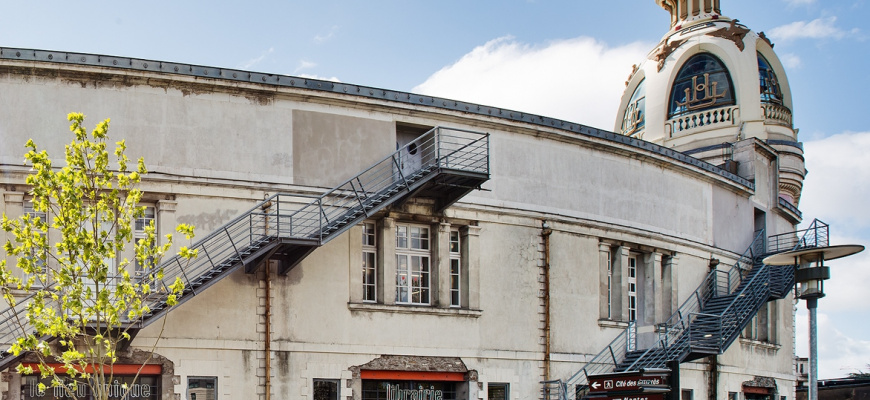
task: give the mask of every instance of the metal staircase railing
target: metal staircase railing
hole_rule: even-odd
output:
[[[802,248],[828,246],[828,225],[815,219],[807,229],[765,238],[763,230],[756,233],[753,242],[729,270],[712,270],[698,287],[666,322],[657,326],[658,338],[654,346],[637,351],[637,327],[633,322],[606,347],[566,381],[556,380],[543,382],[545,398],[576,399],[583,396],[590,376],[621,371],[636,371],[642,368],[664,368],[669,360],[689,361],[710,354],[721,354],[729,347],[765,302],[782,298],[790,291],[794,283],[794,271],[792,266],[781,267],[764,265],[761,261],[765,255]]]
[[[771,236],[769,239],[769,253],[772,254],[806,248],[827,247],[829,244],[829,225],[815,218],[807,228],[793,232]],[[794,266],[788,265],[783,266],[769,266],[771,270],[771,297],[775,299],[784,298],[787,293],[793,288],[795,283]]]
[[[829,225],[815,218],[806,229],[771,236],[769,239],[770,254],[801,249],[804,248],[825,247],[829,245]]]
[[[713,298],[730,296],[740,287],[748,273],[752,268],[756,256],[764,253],[764,230],[757,232],[753,241],[731,268],[727,270],[712,270],[693,293],[664,324],[658,326],[659,338],[655,346],[648,349],[638,357],[629,365],[620,366],[622,370],[636,370],[640,368],[664,368],[667,360],[685,358],[691,350],[693,334],[701,340],[694,345],[704,346],[707,333],[698,335],[698,325],[703,325],[705,320],[712,319],[709,315],[710,310],[705,307]]]
[[[256,264],[280,251],[289,254],[292,263],[297,263],[312,250],[330,240],[379,210],[410,195],[427,184],[451,174],[459,177],[459,184],[471,185],[461,195],[489,179],[489,134],[442,127],[436,127],[345,182],[317,197],[283,194],[273,195],[190,246],[191,250],[198,251],[198,257],[190,262],[176,256],[161,262],[158,268],[163,270],[163,278],[148,283],[157,290],[145,297],[151,312],[139,321],[126,321],[140,329],[167,312],[168,287],[179,277],[185,284],[185,291],[177,302],[181,304],[240,266]],[[0,311],[0,345],[5,350],[15,339],[32,330],[25,322],[29,296],[18,301],[17,306]],[[0,356],[0,370],[14,361],[9,353],[3,352]]]

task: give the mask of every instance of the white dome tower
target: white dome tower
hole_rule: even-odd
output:
[[[761,142],[776,152],[779,160],[779,197],[796,206],[799,199],[804,175],[803,152],[792,124],[792,98],[784,68],[773,50],[773,45],[762,33],[756,34],[737,21],[721,15],[719,0],[656,0],[657,4],[669,12],[671,17],[671,28],[643,62],[632,71],[620,104],[614,131],[655,143],[693,156],[737,172],[732,155],[737,142],[753,139]]]

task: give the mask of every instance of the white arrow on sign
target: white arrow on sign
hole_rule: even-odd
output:
[[[600,385],[598,382],[593,382],[591,385],[592,388],[597,390]]]

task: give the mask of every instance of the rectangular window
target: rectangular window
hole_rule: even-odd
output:
[[[190,400],[216,400],[218,397],[217,386],[217,377],[188,377],[188,381],[187,398]]]
[[[461,256],[460,235],[458,230],[451,230],[450,233],[449,243],[450,265],[450,307],[461,307]]]
[[[155,207],[151,206],[145,206],[143,215],[135,219],[135,232],[138,233],[144,234],[145,228],[156,222],[155,221],[155,216],[156,214]]]
[[[36,211],[32,202],[27,200],[24,204],[24,213],[33,218],[38,217],[42,222],[47,222],[47,216],[45,212],[41,211]]]
[[[488,383],[487,398],[489,400],[509,400],[509,384],[505,383]]]
[[[776,313],[777,309],[773,303],[765,303],[760,308],[756,315],[752,317],[741,335],[742,338],[771,343],[776,343],[776,328],[777,318]]]
[[[313,379],[313,400],[338,400],[339,396],[339,380],[323,379]]]
[[[612,301],[613,289],[612,274],[613,276],[613,256],[612,251],[608,251],[607,254],[607,319],[613,319]]]
[[[377,274],[376,272],[377,252],[375,228],[375,224],[371,222],[367,222],[363,224],[362,244],[363,251],[362,256],[362,263],[363,301],[368,302],[377,302]]]
[[[738,392],[729,392],[728,395],[728,400],[739,400],[739,396]]]
[[[630,257],[628,260],[628,291],[627,295],[628,307],[628,317],[629,321],[633,321],[637,319],[637,257]]]
[[[138,242],[140,239],[144,239],[147,237],[145,229],[156,224],[156,208],[153,206],[145,206],[144,211],[142,216],[136,218],[134,222],[134,242]],[[133,260],[135,274],[134,277],[140,280],[146,276],[146,269],[134,255]]]
[[[406,225],[396,225],[396,280],[397,288],[396,303],[430,305],[430,251],[429,247],[430,237],[430,229],[424,226]]]
[[[693,400],[693,390],[691,389],[683,389],[681,392],[681,400]]]
[[[24,204],[24,213],[34,220],[37,218],[43,223],[47,224],[48,220],[46,212],[35,210],[32,202],[27,200]],[[39,266],[43,274],[47,272],[46,263],[47,254],[37,254],[35,249],[31,249],[30,255],[36,267]],[[45,239],[45,232],[40,232],[41,239]]]

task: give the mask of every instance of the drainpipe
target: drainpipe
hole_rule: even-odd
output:
[[[541,235],[543,240],[544,254],[544,280],[543,284],[544,288],[544,332],[545,336],[544,365],[544,381],[550,381],[550,355],[551,351],[550,322],[550,237],[552,230],[545,219],[542,223],[542,230]]]
[[[271,400],[271,307],[271,282],[270,275],[271,263],[268,259],[263,262],[265,273],[265,284],[264,290],[265,294],[264,311],[264,334],[265,372],[265,400]],[[265,214],[264,220],[264,234],[269,235],[269,210],[273,203],[269,201],[261,207]],[[268,198],[268,194],[266,193],[263,195]]]
[[[708,358],[709,365],[708,374],[708,398],[711,400],[718,400],[718,385],[719,381],[718,360],[718,355],[713,355]]]
[[[265,318],[265,341],[264,345],[265,361],[265,399],[270,400],[271,390],[271,305],[270,301],[271,295],[271,282],[270,275],[271,263],[267,260],[265,263]]]

